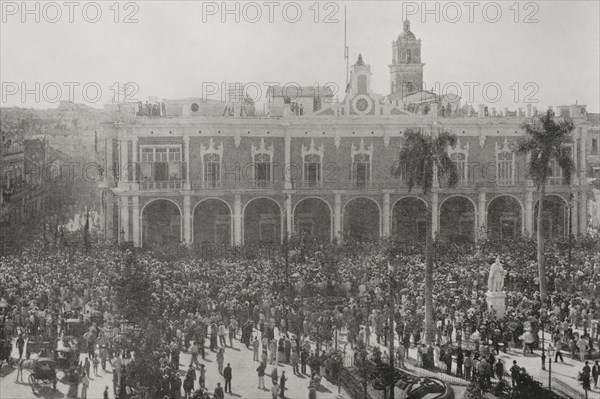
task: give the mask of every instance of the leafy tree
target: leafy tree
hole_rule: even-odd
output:
[[[513,388],[512,397],[518,399],[537,399],[541,398],[554,399],[560,399],[560,396],[542,387],[541,383],[533,379],[530,375],[526,373],[522,373],[519,379],[519,383]]]
[[[121,316],[134,325],[136,332],[129,337],[131,341],[130,346],[135,355],[135,359],[129,366],[130,378],[128,382],[135,388],[154,393],[161,376],[157,356],[154,352],[160,339],[160,332],[156,329],[158,318],[157,311],[158,307],[154,295],[153,297],[154,288],[145,264],[136,260],[136,250],[125,249],[123,263],[117,275],[113,280],[112,284],[115,289],[115,302]]]
[[[485,398],[480,384],[478,380],[473,380],[469,385],[466,390],[464,398],[467,399],[483,399]]]
[[[363,389],[363,398],[367,398],[367,390],[369,382],[370,382],[377,378],[377,365],[373,361],[368,358],[368,353],[365,348],[361,348],[358,353],[356,359],[355,365],[358,371],[358,374],[361,380]]]
[[[574,123],[570,120],[555,121],[553,111],[549,110],[546,114],[541,116],[536,121],[523,123],[522,127],[529,137],[519,143],[516,150],[516,154],[530,154],[528,165],[528,174],[536,186],[540,196],[537,219],[537,249],[540,296],[541,302],[545,301],[547,292],[546,282],[543,229],[542,219],[546,189],[548,179],[552,174],[551,161],[555,160],[562,171],[564,184],[570,184],[575,167],[568,148],[565,144],[570,140],[569,135],[574,129]]]
[[[433,312],[433,253],[432,230],[432,205],[431,190],[433,185],[435,172],[439,178],[447,177],[447,184],[451,187],[455,186],[458,180],[457,168],[448,155],[448,147],[455,146],[457,139],[455,135],[447,132],[443,132],[427,134],[408,129],[405,133],[405,141],[391,169],[393,177],[404,177],[410,192],[415,185],[421,187],[425,196],[429,196],[429,205],[427,209],[427,225],[425,259],[425,344],[431,344],[432,338],[434,317]]]

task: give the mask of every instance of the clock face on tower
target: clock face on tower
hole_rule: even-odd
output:
[[[363,112],[367,109],[369,105],[367,100],[363,98],[360,98],[356,103],[356,107],[358,111]]]
[[[356,114],[365,115],[370,113],[373,107],[373,103],[371,98],[365,95],[359,95],[354,98],[352,105],[353,110]]]

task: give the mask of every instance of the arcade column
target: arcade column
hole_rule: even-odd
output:
[[[390,194],[388,193],[384,193],[383,197],[382,222],[382,236],[387,238],[390,234]]]
[[[487,223],[486,200],[486,192],[479,192],[478,213],[478,234],[475,236],[482,239],[481,234],[485,234],[486,230]]]
[[[284,227],[285,227],[287,234],[288,237],[291,237],[293,232],[293,224],[292,205],[291,194],[286,194],[285,201],[286,224]]]
[[[233,215],[234,219],[234,224],[233,222],[234,230],[234,242],[233,240],[234,245],[242,245],[242,203],[240,194],[235,194],[234,199]]]
[[[184,136],[183,139],[184,146],[183,151],[185,159],[186,170],[185,177],[184,188],[185,190],[189,190],[191,189],[190,166],[190,147],[189,143],[190,139],[189,136]]]
[[[120,218],[119,243],[124,243],[129,241],[129,197],[125,195],[120,196]]]
[[[183,240],[186,245],[189,245],[191,242],[191,200],[190,195],[184,195],[183,200]]]
[[[338,244],[342,242],[342,215],[341,194],[339,193],[335,193],[334,208],[334,236],[337,240]]]
[[[526,194],[525,207],[525,229],[530,238],[534,236],[534,218],[533,214],[534,210],[533,201],[533,192],[528,190]]]
[[[140,247],[140,215],[139,200],[139,196],[132,196],[132,217],[133,243],[135,247]]]
[[[579,210],[580,214],[579,219],[580,225],[579,230],[579,234],[586,236],[587,234],[588,214],[588,210],[587,191],[582,191],[579,193],[580,197],[580,203]]]
[[[126,187],[126,183],[128,183],[129,179],[128,172],[129,170],[128,165],[129,161],[128,156],[128,140],[125,138],[121,138],[119,141],[119,154],[120,152],[118,169],[119,183],[119,187]]]
[[[433,191],[432,196],[431,208],[432,220],[432,229],[431,234],[432,232],[432,238],[435,238],[437,234],[439,231],[439,204],[438,193]]]

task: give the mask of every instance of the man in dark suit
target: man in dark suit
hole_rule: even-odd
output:
[[[228,363],[226,367],[224,369],[223,374],[225,381],[225,390],[226,394],[227,392],[231,394],[231,387],[232,373],[232,369],[230,365],[230,363]]]
[[[309,356],[307,351],[305,350],[307,349],[302,349],[301,354],[301,372],[304,376],[306,373],[306,368]]]
[[[223,399],[224,397],[224,393],[220,383],[217,383],[217,386],[214,391],[213,398],[216,399]]]

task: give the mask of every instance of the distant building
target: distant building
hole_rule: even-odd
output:
[[[371,68],[360,55],[352,67],[350,81],[341,102],[331,101],[333,93],[323,88],[301,87],[299,94],[278,86],[269,89],[266,116],[254,117],[236,112],[222,114],[202,107],[197,98],[166,102],[166,117],[138,116],[126,123],[103,123],[103,145],[107,173],[104,180],[106,234],[109,239],[132,242],[137,246],[169,242],[240,244],[279,241],[287,234],[321,242],[355,239],[367,240],[394,235],[424,238],[429,207],[434,235],[474,240],[487,236],[514,238],[535,233],[539,196],[526,174],[526,158],[513,152],[518,141],[524,138],[521,123],[535,119],[540,112],[530,104],[514,110],[461,103],[459,98],[443,97],[424,89],[421,45],[406,22],[403,31],[393,44],[389,95],[375,94],[371,87]],[[583,105],[553,107],[557,118],[571,118],[576,126],[569,144],[577,169],[570,186],[564,185],[560,169],[553,163],[543,218],[546,235],[586,234],[588,225],[588,148],[593,127]],[[459,170],[459,185],[450,189],[444,180],[435,181],[431,200],[416,187],[410,192],[403,178],[393,178],[389,170],[403,143],[403,134],[410,128],[426,132],[449,131],[458,135],[458,144],[447,151]]]
[[[600,228],[600,114],[595,113],[595,114],[590,113],[588,116],[588,120],[590,125],[588,130],[587,159],[588,168],[587,173],[588,181],[592,189],[592,195],[589,204],[589,211],[591,215],[591,224],[596,228]]]
[[[52,202],[61,199],[52,197],[61,190],[49,190],[52,185],[57,184],[61,170],[61,165],[67,158],[64,154],[48,148],[44,141],[37,139],[21,140],[16,143],[5,140],[2,149],[2,156],[0,170],[1,181],[0,190],[0,219],[4,228],[10,229],[11,234],[2,236],[13,238],[17,228],[21,228],[32,222],[38,221],[43,211],[47,211],[49,206]]]

